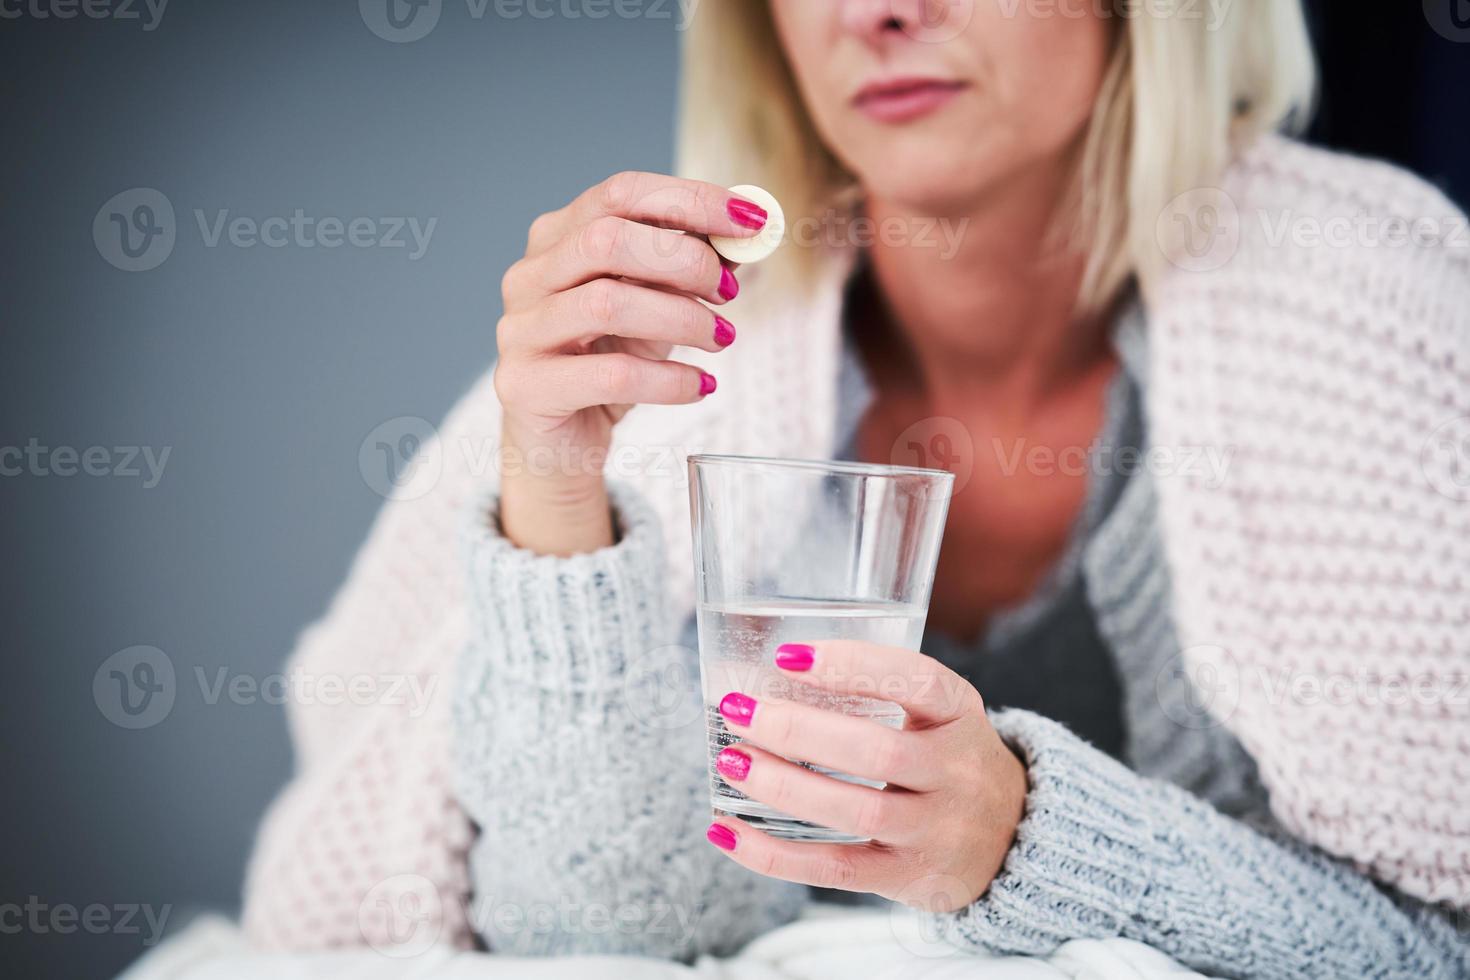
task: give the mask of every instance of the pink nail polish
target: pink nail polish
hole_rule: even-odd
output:
[[[707,830],[706,837],[711,843],[725,851],[733,851],[738,843],[738,839],[735,833],[723,825],[719,824],[711,824]]]
[[[722,699],[719,709],[723,717],[732,723],[745,727],[749,725],[757,704],[756,700],[738,692],[731,692]]]
[[[720,283],[718,289],[719,296],[726,301],[732,300],[738,296],[740,287],[733,273],[727,268],[722,267]]]
[[[736,336],[734,327],[728,320],[716,314],[715,321],[714,341],[721,347],[727,347],[733,343]]]
[[[714,376],[705,372],[701,372],[700,381],[700,394],[702,398],[713,393],[717,387],[717,382]]]
[[[779,668],[791,671],[802,672],[810,670],[814,661],[814,648],[809,645],[796,643],[788,643],[778,646],[775,657],[775,663]]]
[[[727,779],[738,782],[743,781],[747,778],[752,761],[750,757],[741,751],[727,747],[718,754],[716,761],[716,767],[718,772]]]
[[[767,223],[769,216],[765,209],[753,203],[741,200],[731,199],[727,204],[727,212],[732,221],[743,227],[756,230],[762,229]]]

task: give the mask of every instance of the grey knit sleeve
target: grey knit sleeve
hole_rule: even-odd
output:
[[[1048,954],[1069,939],[1123,937],[1148,944],[1192,968],[1213,976],[1260,978],[1454,978],[1470,976],[1470,949],[1447,917],[1382,890],[1344,864],[1289,838],[1274,839],[1218,812],[1206,802],[1170,784],[1144,779],[1050,720],[1013,709],[993,714],[996,729],[1027,761],[1030,785],[1025,813],[1002,871],[981,899],[959,912],[935,917],[930,924],[949,941],[962,947],[1012,954]]]
[[[466,535],[468,640],[455,677],[453,769],[456,796],[479,830],[471,852],[471,924],[491,949],[516,954],[616,953],[688,960],[702,953],[730,953],[755,936],[794,918],[805,899],[805,889],[753,874],[728,860],[704,840],[710,812],[697,656],[664,609],[664,554],[657,516],[632,491],[611,486],[621,538],[612,548],[569,558],[538,556],[515,547],[498,532],[494,499],[477,508]]]

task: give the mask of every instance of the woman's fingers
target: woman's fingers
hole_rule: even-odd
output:
[[[845,782],[807,769],[745,742],[723,749],[715,761],[719,772],[725,780],[748,796],[791,816],[853,835],[893,844],[905,844],[920,839],[924,828],[918,814],[914,796],[902,790],[880,790]]]
[[[683,179],[661,174],[629,171],[615,174],[584,192],[567,207],[543,216],[533,223],[528,243],[528,255],[544,250],[579,226],[608,215],[662,228],[712,236],[753,237],[763,227],[768,216],[759,205],[733,195],[727,189],[711,183]]]
[[[882,894],[895,892],[904,883],[906,866],[898,852],[876,845],[831,844],[790,841],[774,838],[738,819],[719,816],[710,826],[706,837],[736,862],[759,874],[812,886]]]
[[[638,404],[685,404],[695,402],[715,391],[715,378],[695,367],[674,361],[655,360],[624,353],[603,353],[541,359],[521,358],[501,361],[496,370],[496,388],[503,404],[533,406],[540,415],[568,415],[592,406]]]
[[[793,702],[762,701],[741,692],[731,692],[722,699],[719,709],[733,733],[775,754],[865,778],[915,790],[938,789],[944,779],[923,732],[894,729],[872,720]]]
[[[983,699],[969,682],[934,659],[916,651],[852,640],[828,640],[785,644],[777,649],[774,661],[787,677],[833,693],[870,697],[897,703],[904,708],[911,728],[932,727],[983,709]]]
[[[538,297],[565,290],[599,278],[617,277],[655,284],[720,304],[735,298],[740,288],[733,272],[726,268],[713,248],[703,239],[634,222],[620,217],[601,217],[563,237],[543,252],[516,263],[507,273],[504,285],[508,310],[514,313],[516,304],[528,297]]]
[[[499,326],[502,353],[529,354],[565,350],[572,345],[587,344],[604,335],[700,348],[712,352],[726,348],[736,339],[732,324],[692,297],[613,279],[598,279],[552,296],[538,310],[537,315],[508,315]]]

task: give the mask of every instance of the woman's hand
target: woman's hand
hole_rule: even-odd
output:
[[[701,235],[753,236],[766,224],[766,212],[715,185],[655,174],[620,173],[590,189],[563,209],[540,216],[531,226],[526,255],[503,278],[504,315],[497,326],[499,355],[494,384],[504,410],[501,459],[501,521],[503,533],[518,545],[542,553],[569,555],[611,545],[614,537],[602,473],[613,427],[635,403],[680,404],[695,402],[714,392],[716,379],[692,366],[666,359],[676,344],[718,352],[735,341],[734,327],[705,304],[721,305],[736,297],[739,287],[733,271]]]
[[[940,912],[965,907],[984,892],[1001,867],[1023,814],[1027,787],[1026,769],[989,724],[981,697],[967,681],[929,657],[916,652],[855,641],[830,641],[780,646],[775,661],[785,675],[825,691],[893,700],[904,708],[908,718],[903,730],[807,705],[755,698],[739,691],[726,696],[719,707],[731,730],[745,741],[722,751],[716,764],[724,778],[743,793],[782,812],[873,841],[867,845],[803,843],[776,839],[735,818],[720,817],[710,828],[709,839],[741,864],[762,874],[816,886],[868,892]],[[847,783],[788,762],[784,756],[888,784],[883,791]]]

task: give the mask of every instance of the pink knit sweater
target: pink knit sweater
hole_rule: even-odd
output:
[[[1298,836],[1416,897],[1470,907],[1470,404],[1470,236],[1463,217],[1435,190],[1395,169],[1268,138],[1253,147],[1206,197],[1238,235],[1204,256],[1187,257],[1148,301],[1151,371],[1146,410],[1151,442],[1161,450],[1218,447],[1233,451],[1223,482],[1187,467],[1156,477],[1183,660],[1213,711],[1256,759],[1278,819]],[[471,829],[449,790],[447,678],[464,638],[465,600],[455,548],[468,507],[495,475],[485,469],[498,434],[498,408],[488,375],[456,406],[402,494],[386,505],[327,616],[304,636],[290,669],[314,675],[413,673],[436,693],[419,718],[408,706],[292,706],[299,770],[265,820],[246,885],[245,928],[260,946],[302,949],[391,942],[375,903],[430,899],[417,908],[442,941],[469,945],[464,898]],[[852,257],[835,254],[807,297],[764,295],[752,269],[737,305],[742,340],[719,358],[721,392],[698,406],[637,409],[618,429],[613,463],[653,506],[667,530],[670,609],[688,610],[692,594],[682,456],[700,450],[807,458],[827,455],[832,447],[842,291]],[[1396,245],[1395,218],[1422,240]]]

